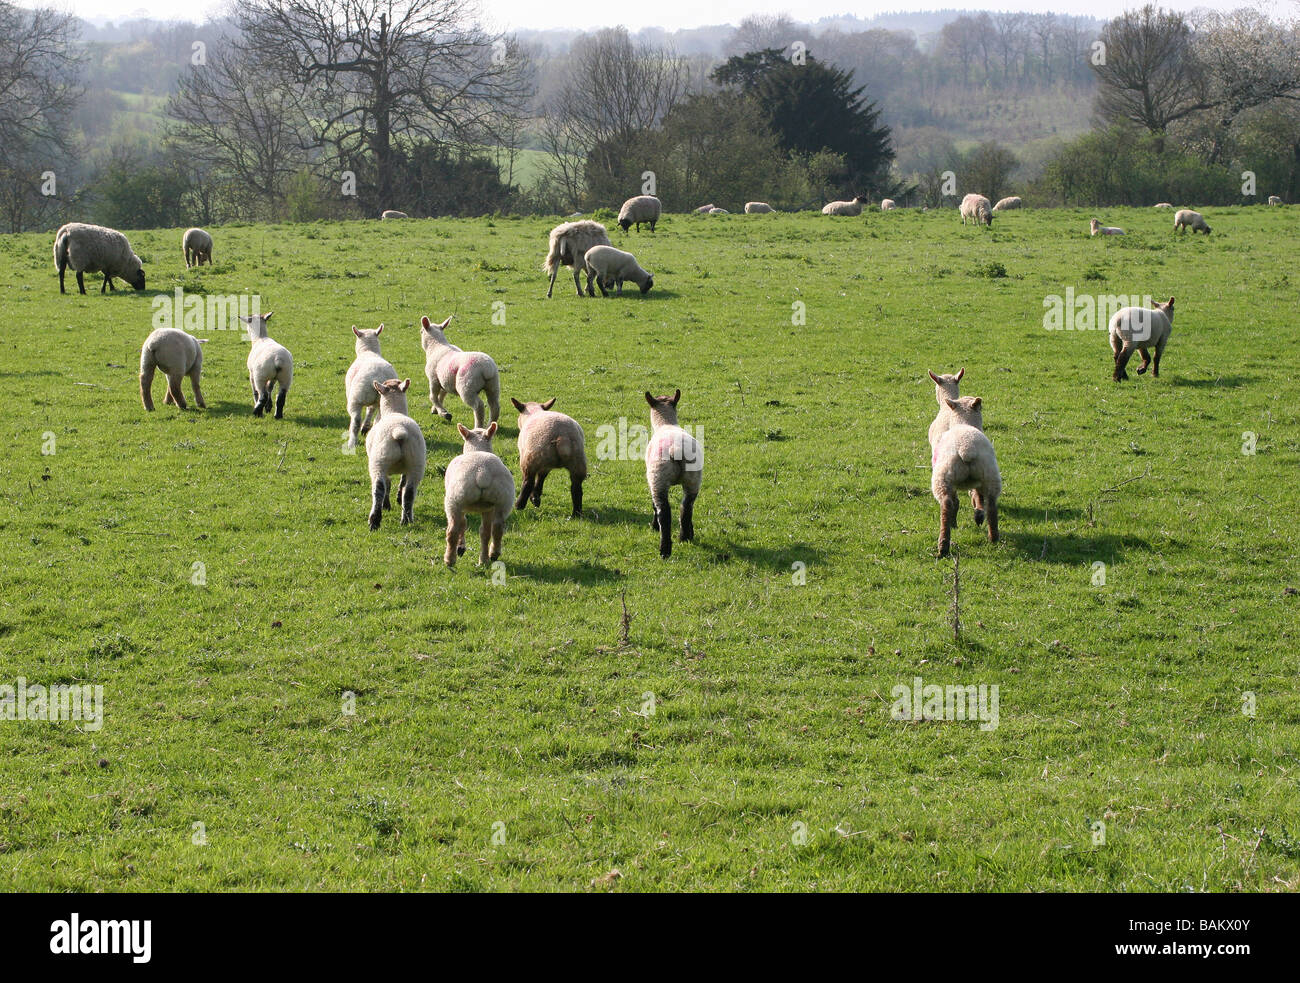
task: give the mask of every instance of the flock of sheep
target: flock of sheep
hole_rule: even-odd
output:
[[[421,338],[432,413],[451,421],[444,399],[454,393],[474,414],[474,428],[457,425],[464,449],[446,467],[444,505],[447,521],[445,563],[450,568],[464,552],[468,513],[481,515],[480,565],[500,558],[505,522],[513,510],[540,505],[543,483],[550,472],[565,469],[569,474],[573,518],[582,515],[582,485],[588,474],[583,428],[571,417],[553,410],[555,398],[542,402],[510,401],[519,413],[520,486],[517,496],[513,474],[492,448],[500,411],[500,380],[496,363],[486,352],[464,351],[446,339],[451,317],[438,324],[421,318]],[[364,434],[372,497],[369,528],[379,529],[383,511],[391,509],[391,476],[400,475],[397,493],[401,524],[412,523],[415,496],[426,470],[426,442],[420,426],[409,415],[406,394],[410,385],[380,353],[381,324],[374,331],[353,327],[355,358],[343,379],[349,423],[346,447],[351,450]],[[998,499],[1003,489],[996,454],[984,431],[981,398],[959,395],[964,369],[953,375],[928,374],[935,384],[939,411],[929,429],[932,463],[931,490],[940,507],[939,557],[948,555],[960,490],[969,492],[977,526],[987,520],[989,542],[998,541]],[[680,540],[693,540],[693,506],[702,484],[702,448],[678,423],[679,391],[668,397],[645,393],[653,426],[644,457],[661,557],[672,552],[670,487],[683,486]],[[631,280],[645,294],[653,285],[653,275],[641,267],[632,254],[612,247],[605,225],[590,219],[565,222],[551,230],[544,270],[549,276],[548,299],[560,266],[572,267],[576,293],[594,296],[593,283],[606,295]],[[146,285],[142,263],[121,231],[71,222],[55,234],[54,257],[63,293],[65,271],[72,270],[84,295],[83,273],[103,273],[102,294],[119,277],[139,291]],[[152,382],[159,369],[168,380],[164,402],[187,408],[180,386],[188,376],[198,408],[205,406],[201,390],[202,342],[182,329],[158,328],[142,345],[139,380],[143,407],[153,411]],[[1160,360],[1172,330],[1173,298],[1150,309],[1126,306],[1108,322],[1116,382],[1128,379],[1127,364],[1135,350],[1144,358],[1137,372],[1159,374]],[[250,343],[247,366],[255,416],[270,412],[277,384],[274,418],[282,418],[294,371],[291,352],[268,336],[270,313],[242,317]],[[653,232],[663,210],[659,198],[643,194],[625,201],[617,220],[624,232],[644,224]],[[960,205],[960,219],[991,227],[993,213],[1022,208],[1020,197],[1003,198],[994,206],[984,195],[967,194]],[[212,262],[213,239],[206,231],[192,228],[183,233],[185,266]],[[828,203],[821,212],[834,216],[859,216],[868,199],[860,197]],[[1184,208],[1175,214],[1175,230],[1211,231],[1200,214]],[[1124,234],[1091,219],[1091,235]],[[747,215],[774,211],[766,202],[748,202]],[[697,214],[726,214],[711,203],[695,210]],[[389,210],[381,219],[407,218],[404,213]],[[879,205],[884,212],[897,206],[886,198]]]

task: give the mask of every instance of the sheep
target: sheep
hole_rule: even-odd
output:
[[[601,223],[589,220],[561,224],[550,231],[548,254],[543,269],[551,276],[546,297],[551,297],[558,269],[562,265],[571,267],[573,271],[575,288],[579,297],[583,296],[579,276],[584,267],[585,252],[595,245],[610,245],[607,231]],[[594,296],[589,283],[588,292]]]
[[[939,439],[957,421],[944,403],[946,399],[956,400],[960,397],[959,383],[964,375],[964,367],[956,374],[937,375],[931,371],[927,373],[935,384],[935,393],[939,408],[938,413],[929,428],[928,438],[932,451],[932,464]]]
[[[1161,202],[1152,206],[1153,208],[1160,209],[1173,209],[1174,206],[1168,202]]]
[[[345,375],[345,394],[350,421],[347,448],[355,448],[359,433],[367,433],[382,415],[382,405],[375,392],[374,384],[399,378],[393,366],[381,356],[379,337],[384,327],[382,322],[376,330],[359,330],[355,324],[351,328],[356,339],[354,345],[356,357]],[[366,418],[363,426],[362,418],[363,410]]]
[[[647,390],[645,398],[650,407],[652,433],[645,451],[646,473],[653,506],[652,528],[660,533],[660,556],[668,559],[672,552],[670,486],[683,485],[680,541],[685,542],[694,540],[693,506],[702,484],[702,448],[697,440],[677,425],[677,407],[682,393],[678,388],[672,396],[655,397]]]
[[[719,207],[712,207],[707,214],[712,215],[726,215],[731,213],[727,210]]]
[[[267,323],[273,315],[273,311],[263,316],[255,315],[238,318],[247,325],[247,333],[251,346],[247,361],[247,366],[254,399],[254,415],[260,417],[270,409],[273,388],[278,381],[280,388],[275,411],[275,419],[282,419],[285,401],[292,381],[293,359],[288,349],[268,337]]]
[[[145,275],[140,258],[134,253],[125,235],[117,230],[83,223],[67,223],[57,231],[53,252],[59,278],[61,294],[66,293],[64,277],[66,270],[71,269],[75,272],[80,294],[86,294],[83,273],[101,272],[104,278],[100,291],[114,290],[113,277],[123,279],[137,290],[145,290]]]
[[[208,265],[212,265],[213,240],[210,234],[203,230],[195,227],[187,230],[183,235],[183,253],[187,269],[193,266],[202,266],[205,259]]]
[[[851,217],[860,215],[863,207],[868,202],[867,198],[859,195],[848,201],[839,200],[830,202],[823,206],[821,214],[835,216],[847,216]]]
[[[710,203],[698,207],[692,211],[695,214],[708,214],[716,207],[714,204]]]
[[[893,199],[886,198],[881,200],[880,207],[881,211],[895,210],[898,207]]]
[[[1096,218],[1090,219],[1090,235],[1095,236],[1099,235],[1108,236],[1125,235],[1123,228],[1102,226]]]
[[[1003,486],[993,446],[984,433],[980,397],[964,397],[956,400],[945,397],[945,405],[956,421],[941,437],[933,452],[931,490],[941,509],[938,557],[946,557],[950,550],[951,530],[955,526],[958,509],[958,491],[969,490],[976,526],[981,525],[987,515],[989,543],[995,543],[999,540],[998,517],[998,500]]]
[[[1194,210],[1182,209],[1175,213],[1174,222],[1174,228],[1176,232],[1184,232],[1187,228],[1191,228],[1193,232],[1202,231],[1208,236],[1211,232],[1211,228],[1205,221],[1202,215]]]
[[[408,414],[406,392],[410,385],[410,378],[400,381],[392,379],[372,383],[382,411],[382,417],[366,437],[366,448],[372,493],[372,508],[368,519],[371,532],[379,529],[383,510],[390,508],[391,473],[402,474],[397,490],[401,524],[413,524],[413,505],[418,487],[426,471],[426,443],[420,427]]]
[[[495,423],[499,417],[500,384],[497,366],[491,357],[481,351],[466,352],[447,341],[444,331],[451,321],[453,316],[436,325],[426,316],[421,319],[421,343],[426,355],[426,375],[429,381],[431,406],[433,412],[450,422],[452,414],[442,406],[446,393],[456,393],[473,412],[476,427],[482,428],[488,422],[482,397],[486,396],[491,422]]]
[[[515,491],[513,476],[505,464],[492,450],[491,440],[497,431],[497,423],[493,422],[485,429],[470,429],[458,424],[458,431],[464,441],[462,453],[451,461],[446,468],[444,505],[447,518],[446,548],[444,562],[450,569],[465,551],[464,543],[468,512],[480,513],[481,518],[479,565],[495,562],[500,557],[505,521],[514,509]]]
[[[184,331],[173,328],[158,328],[149,335],[142,346],[139,379],[141,400],[146,411],[153,412],[152,387],[155,369],[161,369],[167,379],[167,389],[163,403],[172,403],[182,410],[188,408],[181,391],[182,379],[189,377],[196,404],[199,408],[206,408],[200,385],[202,358],[201,341]]]
[[[744,210],[745,214],[762,214],[771,213],[775,211],[772,206],[764,202],[753,201],[745,203]]]
[[[624,280],[630,280],[638,285],[643,295],[653,287],[653,275],[641,267],[632,254],[609,246],[595,246],[588,250],[585,257],[585,265],[589,293],[593,277],[603,297],[607,297],[609,289],[617,287],[617,294],[621,296]]]
[[[1268,206],[1279,206],[1283,205],[1283,199],[1276,195],[1270,195],[1268,199]]]
[[[992,220],[992,208],[988,198],[978,194],[973,193],[965,195],[960,206],[960,215],[963,226],[970,219],[976,224],[982,224],[991,228]]]
[[[660,199],[651,195],[642,195],[628,199],[621,207],[618,218],[618,224],[625,234],[634,223],[638,232],[641,223],[648,223],[651,232],[655,232],[655,226],[660,217],[662,209]]]
[[[1018,196],[1010,196],[999,200],[992,208],[993,212],[1019,209],[1023,207],[1022,199]]]
[[[556,401],[554,397],[543,403],[523,403],[512,397],[511,402],[520,413],[518,443],[522,484],[513,508],[523,511],[530,496],[534,505],[539,507],[544,481],[551,470],[564,469],[569,472],[572,509],[571,519],[582,515],[582,486],[588,471],[585,450],[585,437],[581,426],[569,416],[550,410]]]
[[[390,209],[382,212],[380,218],[382,220],[405,219],[410,217],[407,213],[397,210]]]
[[[1153,377],[1158,377],[1161,357],[1171,334],[1174,311],[1174,296],[1165,303],[1156,303],[1154,309],[1131,307],[1122,308],[1111,317],[1109,324],[1109,338],[1114,357],[1113,380],[1117,382],[1128,379],[1126,365],[1135,349],[1141,352],[1144,361],[1137,370],[1141,375],[1151,366]],[[1150,352],[1154,348],[1154,366]]]

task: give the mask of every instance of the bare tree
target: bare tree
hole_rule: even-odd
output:
[[[785,51],[796,41],[802,40],[807,45],[811,40],[809,28],[795,23],[787,14],[771,15],[752,15],[743,19],[723,47],[723,52],[726,57],[770,49]]]

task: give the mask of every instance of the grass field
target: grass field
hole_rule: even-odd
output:
[[[1298,641],[1297,432],[1296,211],[1258,207],[1207,211],[1214,236],[1174,239],[1168,212],[1107,210],[1100,219],[1129,229],[1124,239],[1088,239],[1086,211],[1028,211],[999,217],[992,232],[961,227],[954,212],[665,219],[656,235],[622,236],[657,280],[650,295],[579,301],[563,274],[549,302],[540,268],[550,220],[438,220],[216,228],[216,266],[184,272],[178,229],[131,233],[148,271],[149,291],[59,296],[48,234],[0,238],[5,455],[0,460],[0,683],[103,685],[104,726],[0,719],[0,888],[15,890],[702,890],[1294,890],[1300,883]],[[567,476],[552,476],[540,507],[512,515],[504,540],[504,583],[466,557],[453,573],[442,567],[442,467],[460,450],[453,427],[429,414],[417,318],[451,314],[451,341],[491,353],[501,366],[504,398],[547,399],[585,425],[592,462],[584,520],[568,521]],[[154,296],[175,289],[256,294],[297,363],[285,421],[252,418],[242,335],[214,330],[204,350],[206,410],[142,412],[135,378]],[[344,372],[354,356],[350,326],[385,323],[384,355],[413,380],[411,410],[425,428],[431,464],[410,525],[368,530],[365,456],[342,454]],[[951,625],[953,562],[934,558],[939,509],[930,494],[927,431],[936,403],[926,371],[963,367],[963,394],[979,395],[1004,478],[1001,543],[989,545],[964,502],[953,542],[960,562],[960,636]],[[649,425],[643,392],[675,389],[706,450],[695,541],[659,559],[641,461],[596,458],[599,427]],[[1044,298],[1075,293],[1176,295],[1177,313],[1160,375],[1114,385],[1105,331],[1045,331]],[[999,686],[999,723],[892,720],[891,690],[918,677],[926,684]],[[507,406],[496,448],[518,477],[515,414]]]

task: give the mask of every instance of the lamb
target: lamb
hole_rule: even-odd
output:
[[[182,410],[188,408],[181,391],[182,379],[189,377],[196,404],[200,409],[206,406],[200,387],[202,360],[201,341],[181,330],[172,328],[158,328],[149,335],[142,346],[139,378],[141,400],[146,411],[153,412],[152,387],[155,369],[161,369],[167,379],[167,389],[163,403],[172,403]]]
[[[505,521],[514,509],[515,489],[513,477],[505,464],[492,450],[491,440],[497,431],[497,422],[484,429],[470,429],[458,424],[458,430],[464,442],[462,454],[452,459],[445,471],[445,510],[448,521],[444,562],[450,569],[465,551],[465,534],[468,512],[481,514],[479,565],[494,562],[500,557]]]
[[[946,557],[950,550],[951,530],[955,526],[958,509],[958,491],[969,490],[976,526],[982,524],[987,514],[989,543],[996,543],[999,539],[997,503],[1002,489],[1001,478],[993,446],[984,433],[981,408],[982,400],[978,397],[965,397],[955,400],[945,397],[945,406],[957,420],[940,439],[933,452],[931,491],[941,508],[941,522],[937,556]]]
[[[1123,228],[1102,226],[1096,218],[1090,219],[1090,234],[1093,236],[1099,235],[1108,236],[1125,235]]]
[[[868,202],[867,198],[859,195],[848,201],[839,200],[830,202],[823,206],[821,214],[836,216],[847,216],[851,217],[860,215],[863,207]]]
[[[712,215],[726,215],[731,213],[722,207],[715,207],[710,208],[707,214]]]
[[[643,295],[653,287],[653,275],[642,268],[632,254],[612,247],[613,246],[594,246],[586,252],[585,265],[589,292],[594,277],[603,297],[607,297],[609,289],[617,287],[617,294],[621,296],[624,280],[630,280],[638,285]]]
[[[1268,206],[1279,206],[1283,205],[1283,200],[1278,196],[1274,195],[1270,195],[1268,199]]]
[[[645,398],[650,407],[652,431],[645,453],[646,471],[653,507],[652,528],[660,533],[660,556],[666,559],[671,555],[672,545],[669,491],[671,486],[681,484],[683,488],[680,540],[685,542],[694,540],[693,506],[702,484],[702,448],[698,441],[677,424],[677,407],[682,393],[678,388],[672,396],[655,397],[647,390]]]
[[[648,223],[651,232],[655,232],[655,226],[660,217],[662,209],[660,199],[651,195],[642,195],[628,199],[621,207],[618,219],[618,224],[626,234],[630,226],[635,224],[638,232],[641,223]]]
[[[745,214],[762,214],[771,213],[775,211],[772,206],[764,202],[753,201],[745,203],[744,210]]]
[[[273,311],[263,316],[256,315],[239,317],[247,326],[247,331],[251,346],[247,361],[247,366],[254,399],[254,415],[260,417],[270,409],[273,389],[278,381],[280,388],[275,411],[275,419],[282,419],[285,401],[292,381],[293,359],[288,349],[268,337],[267,323],[273,315]]]
[[[932,465],[938,441],[957,421],[946,405],[945,400],[957,400],[960,396],[959,383],[964,375],[964,367],[956,374],[937,375],[931,371],[927,373],[935,384],[935,393],[939,408],[938,413],[929,428],[928,438],[932,451]]]
[[[1010,196],[999,200],[993,207],[992,211],[995,212],[1018,209],[1022,208],[1023,204],[1022,199],[1018,196]]]
[[[193,266],[202,266],[205,259],[208,265],[212,265],[213,240],[210,234],[199,228],[190,228],[183,234],[183,252],[187,269]]]
[[[892,199],[886,198],[881,200],[880,208],[882,212],[896,209],[896,202]]]
[[[145,290],[145,275],[140,258],[134,253],[125,235],[117,230],[83,223],[67,223],[57,230],[53,253],[60,284],[60,293],[66,293],[64,276],[67,269],[75,271],[79,292],[86,295],[83,274],[99,272],[104,276],[101,294],[107,289],[115,290],[112,280],[116,277],[124,280],[137,290]]]
[[[1152,363],[1150,349],[1154,348],[1153,376],[1158,377],[1161,357],[1171,333],[1174,313],[1174,296],[1165,303],[1156,303],[1154,309],[1131,307],[1122,308],[1111,317],[1109,324],[1109,336],[1114,358],[1113,380],[1117,382],[1128,379],[1126,366],[1134,350],[1140,350],[1144,361],[1137,370],[1139,374],[1144,374]]]
[[[391,473],[402,474],[397,491],[401,511],[400,524],[413,524],[413,505],[418,487],[426,470],[426,443],[419,425],[408,415],[406,393],[411,383],[409,378],[399,382],[395,379],[372,383],[382,409],[382,418],[369,433],[366,440],[368,467],[372,490],[372,508],[368,518],[370,531],[376,531],[381,524],[382,510],[390,508]]]
[[[476,427],[482,428],[488,422],[482,397],[486,396],[491,422],[495,423],[499,417],[500,384],[497,366],[491,357],[484,353],[475,351],[466,352],[448,342],[444,333],[453,316],[436,325],[426,316],[421,319],[421,343],[426,355],[426,375],[429,381],[431,406],[433,412],[450,421],[451,413],[443,407],[443,399],[447,393],[456,393],[473,412]]]
[[[965,195],[960,206],[960,215],[963,226],[967,223],[968,218],[976,224],[982,224],[991,228],[992,220],[992,209],[988,197],[972,193]]]
[[[390,209],[382,212],[380,218],[384,220],[405,219],[410,217],[406,212]]]
[[[1170,203],[1166,202],[1160,202],[1151,207],[1161,209],[1173,209],[1174,206]]]
[[[1174,228],[1176,232],[1183,232],[1188,228],[1192,229],[1193,233],[1200,231],[1204,232],[1207,236],[1211,233],[1211,229],[1200,213],[1189,209],[1182,209],[1175,213],[1174,222]]]
[[[575,288],[579,297],[583,296],[579,276],[584,267],[585,252],[595,245],[610,245],[607,231],[601,223],[589,220],[563,223],[550,231],[548,254],[543,269],[551,276],[546,297],[551,297],[558,269],[562,265],[571,267],[573,271]],[[588,290],[590,295],[594,296],[589,283]]]
[[[564,469],[569,472],[572,508],[571,519],[582,515],[582,485],[588,471],[585,453],[585,437],[581,426],[568,415],[551,411],[555,398],[542,403],[533,402],[523,403],[512,397],[511,402],[519,412],[519,449],[522,484],[513,508],[523,511],[530,496],[535,506],[540,506],[543,483],[551,470]]]
[[[696,214],[709,214],[715,206],[714,204],[710,203],[698,207],[692,211]]]
[[[367,433],[382,414],[382,405],[377,396],[373,384],[399,378],[392,365],[381,356],[379,337],[384,327],[382,322],[376,330],[360,330],[353,324],[352,331],[356,339],[354,345],[356,357],[345,375],[345,393],[350,421],[347,448],[355,448],[359,433]],[[366,418],[363,426],[362,418],[363,410]]]

